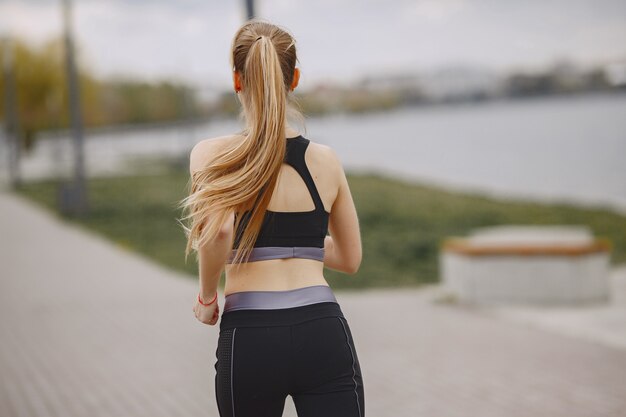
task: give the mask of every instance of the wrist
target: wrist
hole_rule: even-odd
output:
[[[200,297],[203,302],[207,302],[211,300],[218,291],[218,287],[217,285],[207,284],[200,282],[199,286],[197,287],[200,295]]]
[[[203,297],[199,292],[198,295],[198,299],[199,303],[205,306],[207,306],[213,304],[217,299],[218,293],[216,290],[215,293],[212,297]],[[204,301],[207,300],[208,298],[208,301]]]

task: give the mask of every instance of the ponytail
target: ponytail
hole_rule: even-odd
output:
[[[242,133],[245,139],[237,144],[227,146],[217,154],[210,164],[195,173],[192,178],[190,195],[181,201],[180,206],[190,210],[190,214],[181,220],[192,218],[190,227],[183,226],[188,239],[185,254],[185,260],[190,251],[215,238],[224,222],[228,220],[232,212],[239,213],[246,212],[244,216],[235,215],[235,243],[238,249],[232,263],[237,264],[247,260],[262,226],[265,213],[271,199],[286,152],[286,139],[285,135],[288,89],[293,79],[296,57],[294,40],[288,33],[269,23],[250,21],[238,31],[233,42],[233,67],[241,74],[242,90],[239,94],[246,126]],[[297,115],[297,110],[289,109]],[[243,221],[244,228],[240,230]]]
[[[245,65],[244,92],[247,88],[248,93],[245,97],[247,110],[245,114],[249,120],[248,128],[245,132],[246,139],[252,146],[249,163],[255,168],[257,182],[260,189],[260,193],[249,217],[245,217],[247,224],[242,234],[236,237],[239,244],[239,249],[234,260],[237,263],[247,258],[259,233],[267,207],[271,199],[286,151],[286,140],[285,135],[286,91],[283,75],[275,46],[267,36],[259,36],[251,46]],[[237,217],[234,230],[238,230],[243,217]]]

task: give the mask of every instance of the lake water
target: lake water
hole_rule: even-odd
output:
[[[361,115],[341,115],[308,119],[306,138],[334,147],[347,170],[378,172],[455,189],[469,190],[497,196],[571,202],[583,205],[605,205],[626,213],[626,94],[599,95],[556,97],[445,106],[404,108],[389,112]],[[132,162],[137,157],[187,154],[192,146],[199,140],[235,132],[240,129],[237,120],[226,120],[189,128],[170,128],[126,132],[122,134],[90,134],[86,147],[88,169],[91,175],[113,175],[140,166]],[[23,159],[23,172],[26,179],[52,175],[63,176],[71,172],[71,154],[68,139],[40,141],[33,153]]]

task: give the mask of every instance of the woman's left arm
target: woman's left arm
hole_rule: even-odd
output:
[[[217,235],[211,240],[198,247],[199,283],[199,291],[198,298],[195,302],[193,309],[197,319],[206,324],[215,325],[219,316],[219,309],[216,296],[221,274],[231,251],[233,233],[234,215],[233,213],[221,227]],[[190,152],[190,173],[192,177],[195,171],[201,169],[215,154],[222,141],[218,140],[205,140],[196,144]]]
[[[215,325],[219,318],[219,306],[217,300],[217,290],[222,271],[224,267],[225,263],[231,252],[234,215],[231,214],[228,219],[222,226],[216,237],[198,248],[199,276],[200,288],[198,297],[192,309],[197,319],[204,324]]]
[[[203,302],[207,303],[213,299],[218,287],[220,278],[226,262],[231,253],[233,234],[234,214],[231,214],[223,225],[215,238],[198,248],[199,266],[200,296]]]

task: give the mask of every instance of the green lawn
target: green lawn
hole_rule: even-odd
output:
[[[558,204],[553,205],[499,200],[475,195],[444,191],[428,186],[372,175],[349,175],[349,181],[360,218],[363,243],[363,260],[360,271],[356,275],[350,276],[327,270],[326,277],[333,288],[355,288],[416,285],[438,280],[438,250],[441,243],[447,236],[462,236],[473,228],[501,224],[551,224],[588,225],[596,235],[609,238],[613,244],[612,263],[626,262],[626,216],[620,216],[608,210],[593,210]],[[198,274],[193,253],[184,263],[185,236],[175,219],[181,214],[174,208],[187,191],[188,173],[184,170],[173,170],[166,174],[90,180],[88,184],[91,212],[83,219],[70,219],[104,235],[117,244],[140,253],[168,267],[189,273],[194,279]],[[19,192],[56,212],[57,183],[53,181],[25,184]]]

